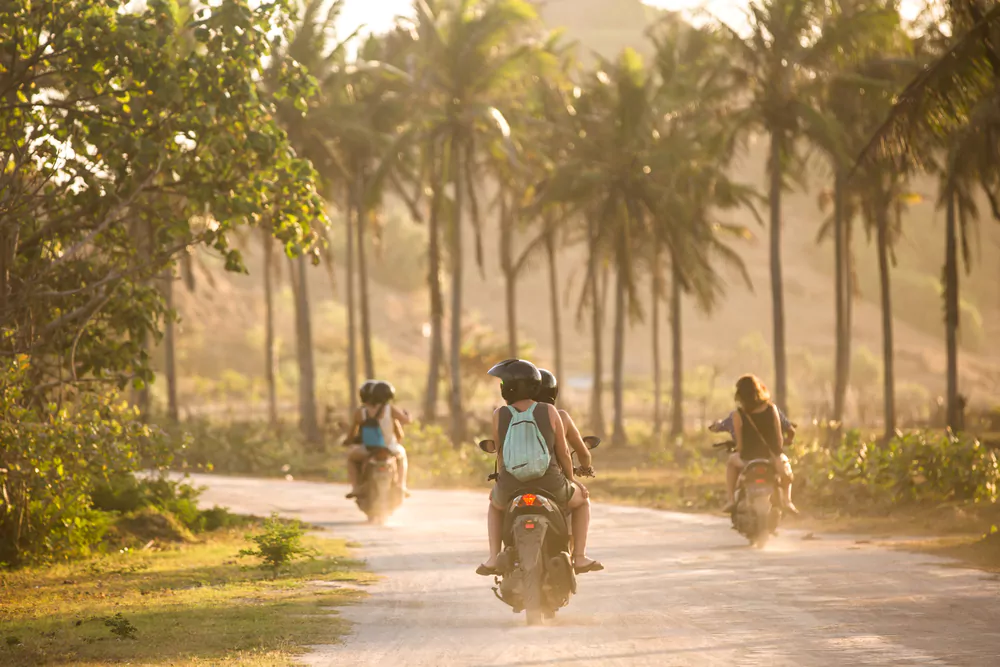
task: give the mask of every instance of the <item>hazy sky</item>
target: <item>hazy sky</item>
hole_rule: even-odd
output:
[[[340,24],[340,34],[347,35],[363,23],[376,32],[384,31],[390,27],[395,16],[409,13],[412,4],[410,0],[346,0]],[[746,0],[645,0],[647,4],[673,10],[696,10],[703,7],[727,22],[740,23],[742,15],[742,8],[746,6]],[[916,8],[920,4],[919,0],[903,0],[903,14],[907,19],[914,15]]]

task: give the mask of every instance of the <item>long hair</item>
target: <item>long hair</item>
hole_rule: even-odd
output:
[[[735,399],[742,408],[747,411],[751,411],[770,401],[771,397],[769,391],[764,383],[757,377],[751,374],[747,374],[739,378],[736,385]]]

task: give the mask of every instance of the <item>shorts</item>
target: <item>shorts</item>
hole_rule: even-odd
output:
[[[784,453],[771,459],[773,465],[774,465],[780,480],[782,484],[790,484],[794,479],[794,475],[791,467],[789,458]],[[738,467],[742,470],[745,466],[745,462],[739,454],[734,452],[731,456],[733,465]]]
[[[502,472],[490,494],[490,499],[493,505],[503,509],[518,494],[524,492],[539,492],[550,498],[565,509],[573,496],[575,488],[561,471],[550,469],[543,477],[529,482],[522,482],[511,475]]]
[[[405,447],[398,443],[393,443],[386,446],[390,453],[397,458],[405,457],[406,453]],[[354,449],[358,451],[363,451],[367,452],[368,449],[378,449],[375,447],[370,448],[363,445],[355,445]]]

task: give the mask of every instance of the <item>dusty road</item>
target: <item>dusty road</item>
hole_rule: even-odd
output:
[[[636,666],[784,666],[913,665],[1000,666],[1000,577],[950,566],[944,561],[828,536],[805,542],[800,533],[785,532],[762,551],[750,550],[724,519],[600,505],[595,506],[591,555],[604,561],[607,571],[580,576],[580,592],[549,627],[529,628],[490,592],[491,581],[476,575],[473,568],[484,557],[486,492],[417,491],[386,528],[369,527],[338,485],[198,476],[195,482],[209,486],[203,501],[259,514],[275,511],[321,525],[358,542],[372,570],[384,576],[365,603],[341,610],[356,626],[346,645],[320,646],[304,660],[311,665],[465,667]]]

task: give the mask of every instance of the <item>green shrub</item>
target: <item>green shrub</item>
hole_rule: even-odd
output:
[[[107,513],[93,507],[91,495],[97,482],[115,474],[133,471],[145,466],[164,464],[169,458],[161,432],[139,421],[137,411],[129,406],[116,394],[81,394],[75,404],[38,406],[26,398],[30,365],[29,358],[22,356],[9,361],[0,361],[0,496],[5,500],[0,506],[0,562],[14,566],[32,562],[62,559],[87,555],[100,540],[111,522]]]
[[[488,486],[487,476],[494,471],[494,457],[480,451],[471,440],[457,448],[453,446],[449,437],[441,426],[414,424],[407,428],[404,443],[408,454],[409,464],[409,484],[415,487],[465,487]],[[482,433],[480,437],[490,437]]]
[[[244,549],[239,552],[240,557],[255,557],[262,560],[262,567],[271,568],[275,573],[295,560],[311,555],[313,551],[301,545],[304,532],[301,522],[281,520],[275,512],[269,519],[265,520],[262,533],[256,534],[249,534],[245,537],[256,544],[256,549]]]
[[[908,503],[953,501],[979,502],[997,502],[1000,467],[995,453],[974,438],[924,432],[903,435],[885,443],[872,439],[862,439],[857,431],[847,433],[840,447],[826,450],[815,443],[798,447],[793,459],[798,489],[814,501],[848,510],[859,505],[883,507]]]

